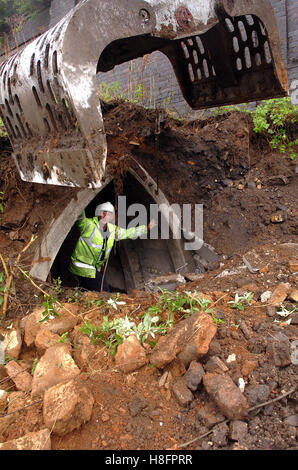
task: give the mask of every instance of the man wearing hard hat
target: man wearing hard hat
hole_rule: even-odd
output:
[[[97,206],[95,212],[95,217],[91,218],[87,218],[84,210],[77,222],[80,233],[80,237],[76,244],[75,248],[72,255],[69,270],[78,277],[80,286],[89,290],[98,291],[109,291],[109,287],[103,276],[102,270],[108,259],[115,241],[127,239],[134,239],[146,233],[156,225],[154,219],[151,220],[148,226],[144,225],[127,229],[121,228],[113,224],[115,217],[115,210],[113,205],[109,201]]]

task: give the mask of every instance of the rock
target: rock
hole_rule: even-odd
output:
[[[260,299],[261,303],[265,303],[269,301],[271,297],[272,293],[272,292],[268,290],[261,294]]]
[[[222,351],[220,343],[217,340],[213,339],[210,344],[208,353],[210,356],[215,355],[220,355]]]
[[[217,446],[222,447],[226,446],[227,444],[227,437],[229,432],[229,428],[227,424],[225,423],[220,423],[215,426],[212,435],[212,440]]]
[[[248,426],[246,422],[238,420],[234,420],[230,422],[229,429],[229,438],[233,441],[239,441],[243,440],[246,436],[248,431]]]
[[[266,312],[269,317],[271,317],[275,316],[276,312],[276,307],[272,305],[267,305],[266,308]]]
[[[294,302],[298,302],[298,290],[297,288],[293,288],[289,294],[288,297],[288,299]]]
[[[271,223],[283,223],[286,219],[287,217],[285,212],[283,211],[278,211],[273,214],[272,214],[270,219]]]
[[[123,343],[119,345],[116,353],[115,360],[117,368],[126,373],[132,372],[144,366],[147,362],[146,352],[144,348],[140,344],[138,339],[134,334],[124,339]]]
[[[230,419],[238,419],[246,415],[248,407],[246,399],[230,377],[226,375],[213,373],[206,373],[203,378],[203,381],[206,391],[215,402],[223,414]]]
[[[185,365],[184,365],[182,361],[176,358],[176,359],[169,364],[166,368],[167,371],[170,372],[172,377],[180,377],[185,375],[186,371]]]
[[[223,373],[228,371],[229,370],[228,368],[220,358],[216,356],[212,356],[205,365],[205,370],[208,372],[214,372]]]
[[[298,325],[298,313],[295,313],[291,318],[291,324],[294,325]]]
[[[41,358],[38,363],[34,372],[32,384],[32,398],[42,394],[47,389],[55,385],[69,381],[78,375],[79,375],[80,371],[70,355],[68,346],[63,344],[58,344],[58,345],[50,347]]]
[[[247,340],[248,340],[253,336],[253,332],[251,328],[245,321],[241,321],[240,325],[240,329]]]
[[[0,334],[1,332],[4,338],[3,340],[4,342],[5,355],[10,358],[17,359],[19,358],[20,353],[22,345],[22,339],[21,332],[19,328],[15,328],[11,329],[1,329]]]
[[[43,355],[48,348],[57,344],[60,339],[60,336],[54,333],[53,333],[47,329],[41,329],[37,334],[36,338],[35,339],[35,345],[37,350],[40,355]]]
[[[245,360],[242,365],[241,370],[242,374],[244,377],[248,377],[258,365],[258,360]]]
[[[289,339],[281,333],[276,333],[273,337],[269,337],[267,344],[266,352],[273,361],[276,367],[283,367],[287,366],[291,364],[291,347]]]
[[[245,392],[245,396],[250,406],[258,405],[267,401],[270,395],[270,389],[267,385],[263,384],[259,384],[261,385],[251,385],[247,386]]]
[[[294,427],[297,427],[298,425],[298,416],[297,414],[289,416],[285,419],[284,423]]]
[[[186,282],[185,278],[181,275],[179,274],[175,274],[171,273],[173,274],[164,275],[155,277],[150,279],[147,284],[146,283],[148,289],[153,292],[157,292],[160,289],[174,290],[175,289],[179,286],[185,284]]]
[[[15,384],[18,390],[27,392],[31,391],[32,385],[32,376],[26,371],[24,371],[24,368],[20,366],[17,362],[13,361],[9,361],[5,366],[5,369],[8,375]]]
[[[59,435],[64,435],[78,428],[82,425],[90,420],[94,403],[94,399],[92,394],[87,387],[83,385],[74,379],[66,383],[56,385],[46,390],[44,397],[43,412],[43,417],[45,425],[53,432]]]
[[[91,339],[84,335],[76,336],[75,346],[73,350],[73,357],[76,363],[80,369],[82,369],[86,367],[94,356],[97,350],[95,345],[92,344]]]
[[[202,380],[203,376],[205,372],[201,364],[195,361],[192,361],[184,377],[186,385],[191,391],[195,391],[199,388],[198,387]]]
[[[134,417],[141,414],[142,411],[146,408],[147,408],[148,404],[144,397],[140,395],[136,395],[133,399],[128,405],[129,411],[131,416]]]
[[[44,308],[38,308],[33,311],[28,317],[25,324],[24,333],[24,341],[28,347],[32,347],[35,341],[37,335],[40,330],[47,329],[53,333],[60,335],[74,328],[78,321],[77,310],[78,312],[78,306],[75,304],[64,304],[63,308],[59,308],[57,305],[56,311],[59,316],[48,320],[44,322],[40,322],[44,317]]]
[[[204,406],[197,409],[197,415],[207,428],[211,428],[218,423],[219,423],[225,420],[225,419],[224,415],[220,412],[219,408],[216,406],[214,402],[207,402]]]
[[[150,363],[159,368],[163,368],[177,357],[183,362],[186,367],[190,364],[192,360],[197,360],[207,354],[211,340],[212,340],[216,333],[217,329],[211,317],[205,313],[199,312],[182,321],[165,336],[160,338],[157,344],[153,350],[150,357]]]
[[[0,390],[0,415],[3,414],[3,410],[5,409],[7,405],[7,401],[8,395],[7,391],[3,390]]]
[[[276,307],[279,307],[281,303],[285,300],[290,292],[292,286],[288,283],[280,283],[274,290],[270,299],[270,305],[272,305]]]
[[[194,398],[193,395],[189,389],[186,385],[185,382],[183,378],[179,378],[173,383],[172,387],[172,391],[174,396],[180,405],[186,407],[192,402]]]
[[[51,450],[51,433],[49,429],[44,429],[37,432],[32,432],[25,435],[23,437],[0,444],[0,450]]]
[[[297,272],[298,272],[298,258],[293,259],[289,260],[288,264],[289,268],[289,269],[292,273]]]

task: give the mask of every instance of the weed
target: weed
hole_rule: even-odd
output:
[[[3,201],[3,193],[4,192],[0,191],[0,213],[3,213],[4,212]]]
[[[44,311],[41,313],[45,316],[38,322],[45,322],[59,316],[55,309],[57,300],[56,298],[50,295],[44,295],[44,302],[42,302],[43,308],[44,306]]]
[[[37,365],[39,361],[40,360],[36,357],[33,362],[32,368],[31,371],[31,375],[33,375],[35,371]]]
[[[297,311],[298,311],[298,308],[296,304],[292,310],[289,310],[281,303],[279,308],[277,309],[276,314],[278,315],[286,318],[287,317],[293,313]]]
[[[228,303],[231,304],[231,308],[234,309],[236,309],[240,311],[243,311],[246,307],[251,305],[251,302],[253,298],[254,294],[250,292],[249,292],[240,297],[237,292],[235,295],[235,297],[233,301],[229,301]]]
[[[60,277],[56,278],[58,279],[53,279],[54,287],[55,285],[55,290],[58,295],[63,293],[63,290],[61,286],[62,286],[62,281]]]
[[[69,332],[67,331],[62,334],[60,339],[56,341],[59,343],[67,344],[71,344],[71,342],[69,338],[68,337]]]
[[[298,117],[298,107],[292,104],[289,97],[278,99],[272,99],[264,101],[258,106],[255,111],[250,112],[254,125],[254,130],[256,133],[263,134],[273,149],[278,149],[283,154],[288,153],[291,159],[294,159],[296,155],[295,148],[298,144],[298,139],[292,141],[287,129],[287,124],[296,122]]]

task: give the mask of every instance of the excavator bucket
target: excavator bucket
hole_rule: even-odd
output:
[[[47,184],[91,188],[100,187],[105,170],[107,146],[98,90],[99,86],[97,74],[110,70],[116,65],[158,50],[164,53],[171,62],[185,99],[193,109],[205,108],[288,95],[287,78],[281,59],[278,30],[273,11],[269,0],[117,0],[83,0],[54,27],[12,55],[0,67],[0,104],[1,116],[12,143],[14,159],[23,180]]]

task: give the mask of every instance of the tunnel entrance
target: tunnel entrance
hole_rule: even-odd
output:
[[[178,265],[181,261],[181,247],[176,258],[177,247],[181,240],[173,240],[170,232],[170,240],[160,239],[160,232],[157,239],[150,239],[149,234],[147,239],[123,240],[115,244],[110,256],[106,273],[106,279],[112,291],[123,292],[129,292],[133,289],[143,289],[150,278],[172,272],[177,272]],[[76,242],[79,237],[79,231],[74,223],[63,243],[52,266],[51,273],[52,280],[60,277],[63,286],[74,287],[78,286],[77,280],[68,270],[71,255]],[[150,222],[150,204],[157,203],[141,184],[132,174],[128,173],[123,182],[123,193],[126,197],[127,207],[136,203],[144,205],[147,210],[148,218],[146,223]],[[112,180],[108,185],[104,187],[88,205],[85,210],[87,217],[94,217],[95,209],[98,204],[109,201],[116,206],[117,200]],[[190,264],[192,260],[190,252],[184,252]],[[158,228],[163,216],[159,214]],[[127,225],[132,218],[127,217]]]

